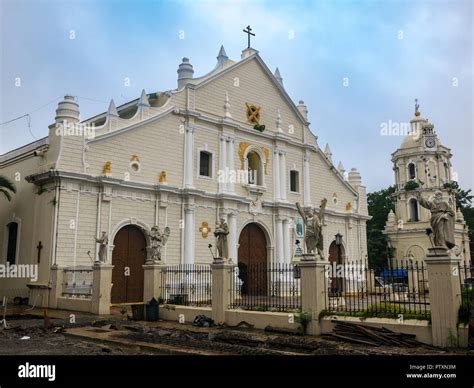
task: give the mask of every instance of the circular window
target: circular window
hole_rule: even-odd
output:
[[[129,166],[130,171],[134,173],[139,173],[141,169],[140,163],[137,161],[132,161]]]

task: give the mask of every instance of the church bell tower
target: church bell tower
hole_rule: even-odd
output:
[[[466,225],[461,212],[456,209],[455,195],[446,185],[453,181],[451,160],[452,154],[450,149],[442,145],[437,135],[433,124],[421,116],[417,100],[415,100],[415,116],[410,122],[409,130],[400,147],[392,155],[392,159],[396,190],[395,195],[395,211],[389,213],[384,232],[394,248],[393,257],[397,259],[413,258],[417,261],[423,260],[431,244],[429,238],[426,234],[426,229],[430,227],[430,211],[420,206],[418,199],[418,192],[423,198],[431,199],[436,191],[441,191],[445,200],[449,202],[456,212],[456,227],[455,232],[456,244],[463,253],[465,257],[469,258],[469,243]]]

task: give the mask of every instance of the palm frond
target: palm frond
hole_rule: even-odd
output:
[[[1,175],[0,176],[0,188],[9,190],[10,191],[14,193],[16,193],[16,189],[15,184],[6,177]]]
[[[10,192],[5,189],[1,188],[0,189],[0,194],[3,194],[9,202],[10,200],[11,202],[11,196]]]

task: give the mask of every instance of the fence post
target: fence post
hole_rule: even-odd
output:
[[[57,308],[58,304],[58,299],[61,297],[63,289],[64,273],[62,268],[59,268],[56,264],[51,267],[51,287],[49,300],[48,305],[49,308]]]
[[[92,302],[91,309],[92,313],[100,315],[106,315],[110,314],[111,295],[112,277],[112,271],[114,267],[113,265],[102,263],[94,263],[93,268]]]
[[[428,248],[428,253],[425,260],[427,267],[427,271],[429,287],[430,304],[432,328],[432,338],[434,346],[449,347],[453,347],[457,346],[458,340],[458,332],[457,328],[459,308],[461,304],[461,295],[459,267],[460,259],[461,258],[450,256],[445,248],[441,247]]]
[[[212,276],[212,318],[216,324],[225,323],[225,312],[230,303],[230,276],[231,270],[235,265],[216,260],[211,264]]]
[[[146,303],[153,298],[159,300],[162,296],[162,289],[161,287],[163,283],[164,270],[167,266],[164,264],[143,264],[144,274],[144,302]]]
[[[310,313],[312,318],[308,328],[308,334],[314,335],[318,335],[321,333],[319,321],[319,314],[326,308],[327,302],[327,294],[325,288],[325,269],[328,262],[323,260],[316,260],[315,256],[313,255],[306,254],[299,264],[301,271],[301,293],[302,313]]]

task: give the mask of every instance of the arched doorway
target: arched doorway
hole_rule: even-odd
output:
[[[112,258],[112,263],[114,266],[112,276],[112,281],[113,285],[111,293],[111,303],[114,304],[139,302],[143,302],[144,282],[144,272],[142,267],[145,263],[146,255],[146,240],[144,234],[140,228],[134,225],[127,225],[120,229],[117,233],[114,239],[114,248]]]
[[[341,244],[338,248],[338,246],[334,240],[329,247],[329,261],[331,265],[331,275],[328,286],[330,289],[331,294],[339,294],[344,291],[343,289],[344,281],[343,277],[344,273],[339,265],[345,264],[343,261],[345,254],[344,246]]]
[[[408,203],[409,209],[408,207],[408,212],[409,222],[415,222],[419,221],[418,204],[417,200],[415,198],[411,198]]]
[[[243,295],[249,294],[254,295],[266,295],[267,291],[267,242],[265,234],[261,227],[255,223],[250,223],[243,228],[240,234],[239,240],[238,257],[239,277],[242,282],[241,291]]]

